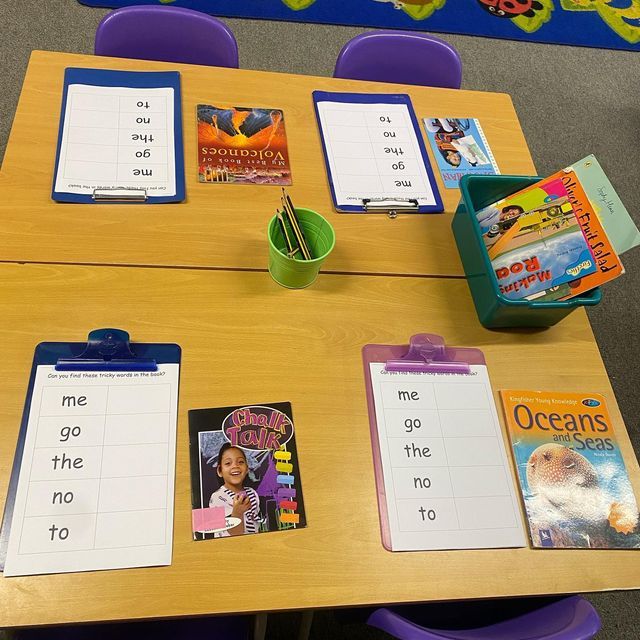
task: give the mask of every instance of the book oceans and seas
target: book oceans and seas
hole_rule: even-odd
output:
[[[501,390],[501,395],[533,546],[555,548],[640,548],[640,537],[638,508],[603,395],[596,394],[558,393],[522,390]]]
[[[192,495],[192,528],[194,540],[199,540],[306,527],[306,522],[291,403],[278,403],[189,410],[189,425]]]
[[[424,126],[443,181],[445,188],[457,188],[461,177],[465,175],[493,175],[500,174],[499,169],[478,119],[468,118],[423,118]]]
[[[199,104],[197,108],[198,142],[198,176],[200,182],[283,185],[291,185],[291,173],[283,111],[276,109],[241,107],[230,107]]]

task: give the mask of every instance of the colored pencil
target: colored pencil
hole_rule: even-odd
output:
[[[288,222],[296,242],[301,252],[303,259],[310,259],[310,254],[302,236],[297,218],[292,214],[286,202],[283,197],[282,201],[283,213],[285,218]]]
[[[284,238],[286,244],[287,250],[287,254],[290,258],[297,253],[298,249],[293,247],[293,246],[286,228],[282,214],[278,209],[276,215],[278,223],[281,233]]]
[[[305,248],[309,256],[309,260],[312,257],[306,237],[295,212],[295,208],[289,195],[288,195],[285,190],[282,186],[283,197],[284,196],[289,206],[291,212],[295,220],[300,232],[300,234],[303,240]]]
[[[284,211],[288,219],[301,251],[304,258],[308,260],[313,259],[300,224],[295,212],[295,209],[290,199],[283,189],[283,196],[281,199]]]

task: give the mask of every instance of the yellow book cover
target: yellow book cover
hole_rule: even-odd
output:
[[[640,536],[638,507],[613,428],[604,397],[598,394],[562,393],[522,390],[500,390],[533,546],[553,548],[640,548]]]

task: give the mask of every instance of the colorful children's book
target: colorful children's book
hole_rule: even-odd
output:
[[[536,207],[514,217],[512,225],[498,237],[488,250],[501,293],[509,299],[532,298],[597,271],[596,262],[580,227],[562,179],[540,183],[537,192],[553,193],[553,198],[540,198]]]
[[[198,174],[200,182],[283,185],[291,185],[291,173],[283,111],[276,109],[214,106],[201,104],[197,108],[198,140]]]
[[[554,192],[554,198],[542,200],[532,209],[525,211],[510,219],[510,224],[502,226],[500,232],[495,239],[491,238],[487,247],[488,256],[492,259],[518,246],[517,239],[532,230],[541,233],[549,228],[556,229],[562,226],[559,222],[565,218],[571,222],[575,214],[564,185],[558,177],[553,181],[540,182],[536,186],[541,190]]]
[[[517,219],[526,212],[534,211],[549,204],[551,200],[561,197],[567,197],[566,190],[561,182],[557,180],[557,175],[554,180],[540,181],[525,188],[477,211],[476,215],[486,248],[490,250],[516,223]]]
[[[306,523],[295,437],[295,432],[290,402],[260,405],[251,405],[189,410],[189,425],[192,489],[192,528],[194,540],[199,540],[306,527]]]
[[[424,118],[424,126],[441,174],[445,188],[457,188],[461,177],[465,175],[492,175],[501,174],[478,119],[462,118]]]
[[[559,299],[565,299],[585,293],[622,275],[625,271],[619,258],[590,200],[584,190],[581,182],[573,170],[565,169],[562,173],[561,178],[566,189],[574,213],[595,260],[597,268],[595,272],[572,281],[568,284],[570,291]]]
[[[559,228],[563,214],[572,210],[591,252],[597,268],[591,273],[584,271],[580,277],[568,279],[543,290],[527,294],[525,298],[549,301],[567,299],[586,292],[611,280],[624,273],[624,269],[616,251],[609,239],[601,222],[575,171],[568,167],[523,190],[485,208],[477,214],[489,254],[492,259],[501,253],[505,253],[515,237],[519,237],[522,229],[532,229],[543,235],[543,229]],[[617,208],[619,220],[624,217]]]
[[[533,546],[551,548],[640,548],[640,536],[638,507],[613,428],[604,397],[597,394],[561,393],[519,390],[501,390],[501,394],[507,425],[510,435]]]

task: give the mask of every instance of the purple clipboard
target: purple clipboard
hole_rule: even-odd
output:
[[[384,473],[380,451],[375,404],[370,369],[370,363],[384,363],[388,371],[458,373],[462,374],[469,373],[469,365],[485,365],[486,361],[481,350],[474,348],[454,347],[446,346],[443,337],[435,334],[416,334],[411,337],[409,345],[389,345],[369,344],[364,346],[362,350],[374,469],[382,542],[386,550],[392,551],[384,481]]]

